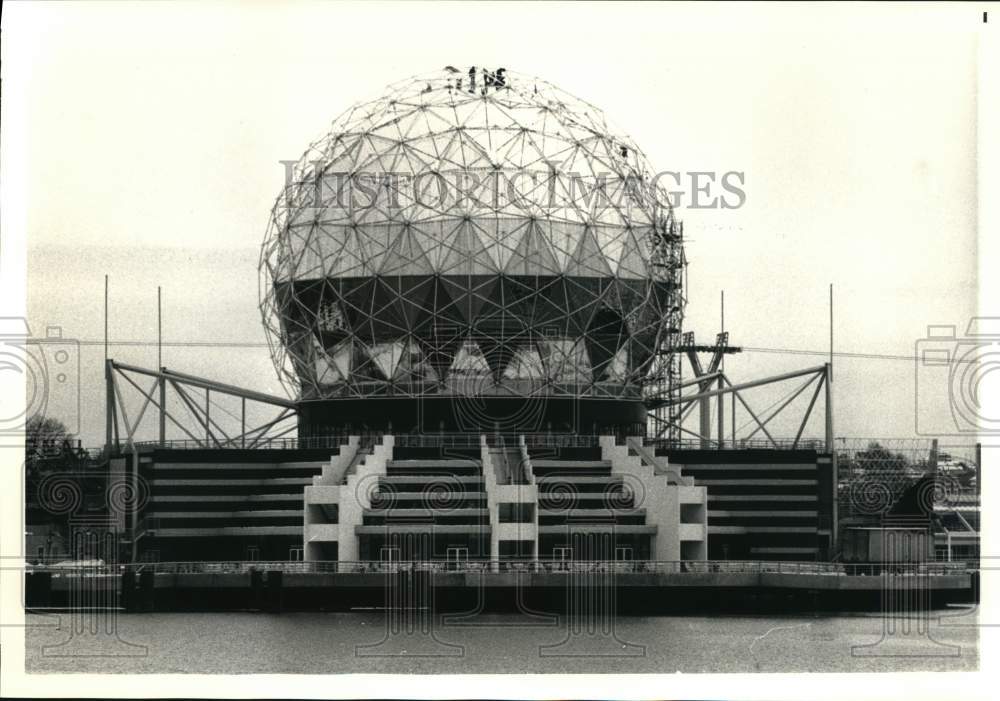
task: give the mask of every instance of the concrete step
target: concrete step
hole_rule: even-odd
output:
[[[560,473],[556,474],[548,475],[536,478],[536,483],[540,489],[547,485],[551,485],[568,483],[575,484],[599,484],[606,485],[623,483],[624,479],[622,475],[577,475],[571,474]]]
[[[776,518],[792,518],[815,517],[819,514],[817,510],[777,510],[764,509],[760,510],[708,510],[708,517],[738,517],[761,518],[767,519]]]
[[[544,535],[574,533],[616,534],[620,535],[625,534],[656,535],[658,528],[654,525],[627,525],[610,523],[574,524],[565,524],[538,526],[538,535]]]
[[[312,477],[295,477],[290,478],[248,479],[235,478],[229,479],[199,479],[195,478],[185,479],[152,479],[153,488],[173,486],[257,486],[266,487],[270,485],[307,485],[312,484]]]
[[[460,517],[488,516],[490,510],[483,508],[470,508],[463,507],[448,509],[416,508],[365,509],[362,513],[366,516],[375,516],[391,518],[400,517],[417,517],[429,515],[446,515]]]
[[[708,525],[708,535],[735,534],[766,533],[807,533],[812,534],[817,532],[817,526],[758,526],[752,525],[730,526],[726,526]]]
[[[568,470],[591,469],[612,469],[612,462],[609,460],[559,460],[539,458],[534,460],[534,457],[531,461],[533,468],[543,468],[547,469],[560,468],[564,468]]]
[[[292,494],[282,493],[280,494],[250,494],[242,495],[238,494],[232,495],[225,494],[221,495],[154,495],[150,497],[150,503],[202,502],[223,502],[227,501],[242,502],[267,501],[287,501],[295,503],[302,503],[302,494]]]
[[[594,513],[594,509],[575,509],[564,510],[539,508],[538,513],[539,517],[548,516],[567,516],[572,517],[576,516],[585,517]],[[610,517],[619,516],[646,516],[646,508],[636,508],[632,509],[624,508],[609,508],[602,511]]]
[[[235,518],[300,517],[304,514],[302,509],[267,509],[263,510],[215,511],[210,512],[198,511],[156,511],[150,512],[149,517],[162,519],[205,518]]]
[[[182,528],[163,528],[150,530],[148,534],[158,538],[177,537],[202,537],[276,535],[302,536],[303,528],[299,526],[263,526],[210,528],[204,527]]]
[[[483,476],[467,475],[436,475],[442,479],[435,480],[433,475],[420,476],[416,475],[395,475],[389,474],[379,478],[379,483],[398,484],[425,484],[429,485],[436,484],[462,483],[467,484],[483,484],[485,480]]]
[[[458,525],[427,523],[419,524],[394,524],[387,527],[383,525],[366,526],[362,525],[355,526],[355,533],[359,535],[379,535],[387,532],[394,533],[422,533],[445,534],[470,534],[488,537],[491,532],[491,526],[474,524],[468,525]]]
[[[812,479],[704,479],[696,478],[696,486],[762,486],[815,486],[818,480]]]

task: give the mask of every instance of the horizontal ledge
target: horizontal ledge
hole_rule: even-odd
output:
[[[372,496],[384,494],[390,495],[387,499],[393,501],[404,500],[408,501],[421,500],[434,500],[438,498],[435,494],[422,491],[402,492],[375,489]],[[445,498],[448,501],[460,499],[479,499],[486,500],[488,496],[486,490],[471,492],[467,491],[459,492],[449,492]]]
[[[603,515],[623,515],[638,516],[645,515],[647,511],[645,508],[637,508],[633,509],[623,508],[607,508],[603,509],[539,509],[538,516],[552,516],[571,515],[576,514],[593,516],[595,512],[599,512]]]
[[[814,502],[818,500],[816,495],[708,495],[708,502],[723,501],[737,502],[741,501],[754,502],[780,501],[783,502]]]
[[[158,463],[153,463],[153,472],[174,470],[181,471],[215,470],[228,471],[246,470],[251,471],[262,471],[266,470],[279,471],[303,470],[308,469],[317,471],[328,465],[328,462],[305,463]]]
[[[689,464],[681,466],[685,475],[689,475],[702,471],[773,471],[777,472],[794,471],[809,471],[814,472],[817,470],[817,466],[813,464],[771,464],[766,463],[753,465],[741,464]]]
[[[537,526],[539,535],[544,535],[572,533],[591,533],[644,534],[655,535],[659,529],[654,525],[630,525],[608,524],[560,524],[556,525]]]
[[[580,484],[621,484],[624,480],[623,475],[581,475],[560,474],[554,475],[536,476],[536,486],[541,487],[565,483]]]
[[[387,468],[398,467],[430,468],[447,467],[477,468],[480,467],[480,462],[476,460],[462,458],[456,459],[445,458],[435,459],[424,458],[420,459],[415,458],[413,459],[394,459],[388,460],[386,464]]]
[[[815,534],[818,529],[814,526],[722,526],[708,525],[708,535],[733,534],[766,533],[800,533]]]
[[[269,509],[256,511],[251,510],[199,512],[194,511],[170,512],[161,512],[153,511],[149,514],[150,518],[168,519],[201,518],[257,518],[280,517],[302,517],[303,509],[293,509],[283,510]]]
[[[484,476],[470,475],[395,475],[390,474],[379,476],[379,481],[394,484],[426,484],[431,485],[452,482],[475,483],[481,483],[485,481]]]
[[[809,480],[787,479],[748,479],[742,480],[738,479],[734,480],[718,479],[701,479],[695,478],[698,486],[817,486],[817,480],[813,479]]]
[[[303,530],[302,526],[262,526],[260,527],[233,527],[211,528],[174,528],[150,529],[147,534],[154,537],[197,537],[271,535],[286,535],[301,536]]]
[[[708,510],[708,517],[739,517],[762,518],[786,518],[809,517],[816,517],[819,513],[815,510],[789,511],[768,510],[764,509],[760,510]]]
[[[364,516],[384,516],[390,520],[395,516],[447,515],[463,516],[480,515],[485,515],[489,513],[489,510],[484,508],[442,508],[438,509],[430,508],[400,509],[391,508],[389,509],[369,509],[363,510]]]
[[[487,525],[443,525],[432,523],[424,524],[397,524],[375,525],[361,525],[355,526],[355,534],[360,535],[369,535],[399,533],[466,534],[488,536],[491,532],[491,527]]]
[[[302,495],[282,493],[283,494],[264,494],[230,495],[154,495],[150,497],[150,503],[162,502],[167,503],[190,502],[223,502],[227,501],[240,502],[267,501],[287,501],[302,502]]]
[[[280,485],[312,485],[312,476],[308,477],[255,479],[242,479],[238,478],[226,479],[153,479],[151,484],[155,487],[176,486],[257,486]]]

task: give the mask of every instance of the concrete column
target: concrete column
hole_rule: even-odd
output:
[[[394,437],[390,434],[382,435],[382,440],[357,468],[356,472],[348,476],[346,484],[340,486],[338,530],[338,561],[343,562],[357,561],[359,557],[359,545],[355,527],[362,524],[364,510],[370,508],[370,496],[380,477],[386,475],[386,463],[393,458]]]

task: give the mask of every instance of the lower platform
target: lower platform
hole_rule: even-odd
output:
[[[26,575],[27,607],[42,609],[69,605],[81,592],[77,589],[98,587],[105,593],[93,600],[118,601],[118,607],[128,611],[319,610],[346,611],[358,608],[384,608],[402,600],[440,611],[514,611],[526,609],[560,613],[570,601],[579,604],[580,589],[600,589],[612,592],[614,597],[583,597],[614,602],[615,613],[643,614],[716,611],[809,610],[879,610],[890,596],[915,604],[914,593],[919,591],[924,607],[935,608],[975,600],[977,574],[968,572],[938,574],[886,573],[866,575],[781,572],[632,572],[571,567],[560,571],[431,571],[401,567],[383,571],[315,572],[253,569],[240,572],[159,573],[153,569],[103,577],[50,576],[44,572]]]

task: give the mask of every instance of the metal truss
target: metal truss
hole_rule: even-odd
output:
[[[683,314],[683,230],[644,155],[630,139],[614,131],[598,109],[541,80],[503,70],[450,69],[390,85],[381,97],[352,107],[333,122],[328,135],[312,144],[295,166],[274,208],[260,259],[261,308],[275,365],[290,394],[304,399],[448,396],[475,393],[482,396],[639,398],[658,349],[675,345]]]
[[[777,448],[798,448],[802,443],[802,437],[820,394],[824,392],[825,418],[824,450],[833,453],[833,417],[830,363],[734,385],[723,371],[718,370],[719,364],[714,361],[705,372],[677,385],[678,391],[692,386],[697,388],[694,392],[677,397],[669,396],[651,396],[645,402],[655,438],[668,443],[680,443],[674,436],[682,434],[695,438],[703,448],[717,448],[726,447],[722,406],[720,402],[717,434],[713,436],[710,418],[710,401],[731,394],[733,404],[732,447],[755,445],[755,436],[762,434],[765,446]],[[745,395],[750,389],[799,379],[800,383],[763,418],[752,408]],[[811,393],[794,438],[789,440],[777,440],[766,427],[810,388]],[[735,408],[737,401],[753,420],[754,429],[741,438],[736,439]],[[701,410],[700,433],[683,427],[683,422],[697,405]],[[662,409],[676,406],[676,420],[662,419]],[[699,362],[695,370],[702,370]]]
[[[157,421],[155,445],[168,445],[168,427],[175,429],[194,445],[207,448],[252,448],[264,441],[282,437],[296,430],[297,409],[295,403],[287,399],[238,387],[166,369],[153,370],[116,362],[110,358],[106,363],[106,445],[110,452],[134,451],[140,431],[147,425],[142,422],[152,417]],[[240,416],[225,422],[212,414],[213,394],[236,398],[240,404]],[[247,401],[277,409],[275,416],[248,428]],[[174,406],[180,404],[181,411],[170,410],[172,393]],[[223,423],[235,424],[238,428],[224,428]],[[137,410],[134,402],[127,402],[129,396],[139,402]]]

